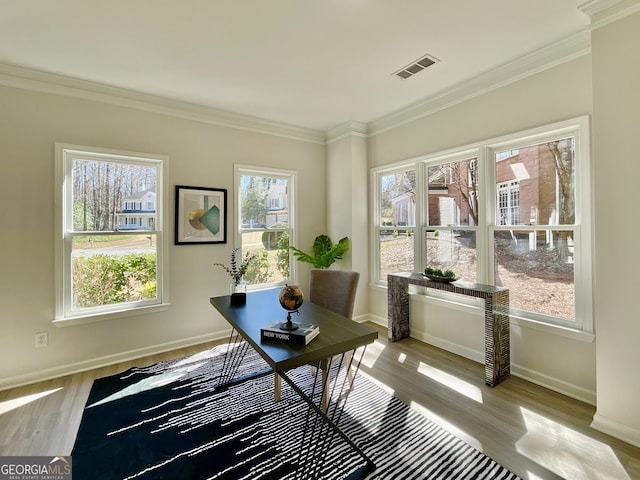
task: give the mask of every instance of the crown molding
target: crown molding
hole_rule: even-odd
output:
[[[10,64],[0,63],[0,85],[28,90],[101,102],[215,125],[313,143],[324,144],[326,139],[323,131],[299,127],[213,108],[134,91],[59,75]]]
[[[414,121],[522,79],[591,53],[591,44],[590,31],[585,29],[562,40],[520,57],[512,61],[486,71],[468,81],[456,85],[436,95],[415,103],[403,109],[377,119],[369,124],[369,136],[376,135]]]
[[[591,0],[587,2],[578,6],[578,9],[590,17],[611,7],[621,2],[623,0]]]
[[[592,0],[579,6],[578,9],[587,15],[591,18],[591,30],[597,29],[640,11],[640,0]]]
[[[355,121],[348,121],[325,132],[272,121],[181,101],[50,73],[16,65],[0,63],[0,85],[53,94],[91,100],[231,128],[307,142],[322,144],[332,143],[348,136],[369,137],[414,121],[545,70],[587,54],[591,53],[590,30],[584,30],[553,44],[492,69],[488,70],[469,81],[458,84],[433,96],[415,103],[405,108],[379,118],[367,124]],[[586,15],[612,10],[607,18],[620,18],[640,9],[640,0],[594,0],[580,7]]]
[[[356,136],[366,138],[368,137],[368,127],[366,123],[354,121],[348,121],[333,128],[326,132],[326,143],[332,143],[350,136]]]

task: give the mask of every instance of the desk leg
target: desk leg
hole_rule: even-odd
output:
[[[309,406],[300,448],[300,463],[304,471],[298,472],[297,478],[317,478],[325,462],[326,455],[338,436],[348,444],[358,456],[364,460],[365,465],[357,478],[363,478],[375,469],[375,464],[339,427],[340,420],[349,394],[353,387],[353,381],[361,362],[353,360],[353,354],[345,354],[336,356],[337,362],[330,358],[323,361],[318,367],[323,371],[320,375],[316,368],[315,381],[311,392],[304,392],[289,376],[288,372],[281,372],[282,377],[300,396]],[[337,371],[337,376],[333,382],[328,381],[333,366],[333,371]],[[320,388],[320,406],[317,402],[316,388]],[[351,376],[348,371],[353,365],[356,370]],[[364,355],[366,348],[362,348],[361,360]]]
[[[485,383],[489,386],[493,387],[510,377],[510,333],[509,310],[509,291],[497,292],[491,297],[485,298]]]
[[[233,329],[230,335],[228,345],[224,357],[223,365],[218,378],[218,386],[222,386],[230,384],[236,376],[240,366],[248,350],[249,346],[248,342],[243,341],[243,339],[235,329]]]
[[[409,295],[408,290],[409,284],[407,280],[394,276],[387,276],[388,288],[388,339],[393,342],[409,337],[410,332],[409,309]]]
[[[328,409],[330,398],[330,386],[331,382],[330,379],[331,359],[327,360],[323,360],[321,363],[321,379],[322,385],[321,402],[321,406],[322,410],[326,413]],[[340,369],[342,365],[340,364],[337,369]]]
[[[277,402],[281,400],[281,378],[278,373],[274,373],[274,402],[275,400]]]

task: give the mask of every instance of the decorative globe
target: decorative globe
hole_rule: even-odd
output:
[[[299,286],[295,285],[285,285],[281,290],[279,296],[279,301],[281,306],[286,310],[292,312],[298,310],[303,303],[303,294]]]

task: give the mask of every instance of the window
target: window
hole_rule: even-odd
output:
[[[290,258],[289,245],[295,234],[294,197],[295,173],[290,171],[257,168],[235,165],[236,199],[236,221],[238,232],[237,239],[243,255],[247,252],[254,252],[258,256],[250,266],[244,278],[250,286],[284,285],[296,276],[290,270]]]
[[[496,227],[491,229],[491,240],[494,255],[493,276],[496,284],[510,287],[510,301],[512,310],[519,314],[529,311],[536,312],[541,319],[559,317],[569,323],[576,322],[576,246],[576,238],[581,229],[576,220],[576,207],[580,208],[580,203],[576,204],[576,180],[577,168],[589,168],[579,161],[575,135],[562,135],[551,135],[542,140],[509,151],[516,153],[506,157],[500,149],[490,149],[494,159],[494,173],[497,191]]]
[[[377,283],[385,283],[387,273],[401,271],[421,271],[426,266],[453,270],[465,280],[509,287],[512,316],[592,332],[591,278],[592,274],[590,217],[590,167],[587,117],[583,117],[537,129],[414,160],[396,169],[393,174],[384,169],[374,169],[373,174],[377,196],[374,203],[375,235],[381,240],[374,245],[375,255],[372,268]],[[383,232],[390,233],[385,221],[395,225],[395,216],[389,221],[389,197],[399,195],[389,185],[402,184],[397,172],[421,172],[411,189],[417,194],[415,204],[421,241],[405,245],[389,236],[382,242]],[[451,295],[448,300],[463,302]]]
[[[137,314],[166,308],[167,292],[164,268],[167,264],[165,248],[165,181],[163,173],[166,158],[69,145],[56,144],[56,315],[55,322],[80,323],[118,316]],[[151,203],[153,208],[142,210],[143,199]]]
[[[477,158],[459,155],[453,158],[449,157],[442,163],[425,164],[427,192],[425,203],[427,213],[426,218],[426,228],[423,236],[425,265],[445,271],[454,270],[456,274],[470,281],[477,281],[476,248],[477,225],[479,220],[478,195],[480,190],[477,171]]]
[[[498,218],[497,220],[499,225],[516,225],[520,223],[520,207],[519,182],[515,181],[497,184],[497,198]]]
[[[377,240],[376,248],[379,253],[377,265],[375,269],[378,278],[386,280],[387,274],[402,271],[413,271],[414,261],[414,237],[416,222],[416,168],[381,171],[377,177],[375,189],[379,207],[377,214],[376,231],[374,235]]]

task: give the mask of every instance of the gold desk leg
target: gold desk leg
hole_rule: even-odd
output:
[[[274,372],[274,401],[277,401],[276,402],[281,400],[281,378],[278,374]]]

